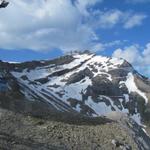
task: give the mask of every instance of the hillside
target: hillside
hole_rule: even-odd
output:
[[[32,149],[33,145],[28,143],[29,137],[31,133],[35,135],[30,138],[36,142],[39,141],[43,144],[43,149],[52,149],[49,147],[44,147],[50,140],[50,144],[54,143],[52,146],[57,149],[62,145],[64,149],[78,149],[82,145],[84,149],[97,149],[113,149],[114,146],[110,140],[124,138],[119,142],[123,143],[127,143],[134,149],[143,149],[150,149],[150,140],[142,124],[147,124],[147,131],[149,130],[150,102],[150,83],[149,79],[141,75],[126,61],[122,59],[99,56],[89,53],[73,53],[75,54],[68,55],[52,60],[47,60],[27,62],[17,64],[13,64],[4,62],[0,62],[0,97],[1,119],[2,123],[0,127],[0,132],[11,137],[16,136],[25,140],[28,144],[26,149]],[[57,127],[52,131],[64,134],[59,140],[59,137],[52,138],[52,133],[46,132],[47,128],[51,128],[53,125]],[[68,137],[72,141],[68,142]],[[125,146],[121,146],[125,148],[126,144],[121,144]],[[12,149],[22,149],[13,147]],[[5,142],[10,141],[6,138]],[[10,118],[14,118],[13,122]],[[2,136],[2,144],[3,142],[3,135]],[[19,141],[16,138],[15,142]],[[9,143],[11,148],[13,146]],[[100,146],[97,147],[99,142]],[[24,135],[20,133],[25,133]]]

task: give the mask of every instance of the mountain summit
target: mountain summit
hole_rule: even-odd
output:
[[[76,114],[86,117],[95,117],[93,118],[101,117],[113,119],[118,115],[115,114],[123,114],[130,119],[132,119],[137,125],[141,126],[145,120],[145,122],[149,121],[150,111],[150,81],[138,73],[126,60],[122,59],[99,56],[89,53],[75,53],[52,60],[47,60],[27,62],[16,64],[0,62],[0,106],[4,108],[21,112],[31,113],[37,116],[47,112],[49,110],[53,112]]]

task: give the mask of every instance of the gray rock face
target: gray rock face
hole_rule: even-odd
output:
[[[92,81],[92,89],[94,94],[101,95],[116,96],[122,95],[120,94],[122,93],[120,88],[118,87],[119,86],[113,83],[108,79],[107,80],[106,76],[97,76],[93,78]]]
[[[86,77],[92,78],[93,76],[92,70],[91,72],[88,68],[84,68],[86,69],[80,71],[77,73],[71,75],[67,81],[67,84],[72,84],[80,81]]]

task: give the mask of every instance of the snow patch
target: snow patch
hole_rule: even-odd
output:
[[[137,86],[136,85],[135,80],[134,82],[134,77],[132,73],[128,73],[127,80],[125,81],[121,81],[120,84],[125,84],[128,89],[129,93],[134,92],[136,92],[137,93],[145,99],[145,103],[148,103],[148,98],[147,98],[145,93],[139,90]]]
[[[88,100],[85,101],[86,106],[87,105],[94,110],[97,115],[97,116],[106,115],[108,113],[112,112],[111,107],[112,106],[108,106],[103,102],[99,102],[97,103],[93,101],[91,97],[88,97]]]

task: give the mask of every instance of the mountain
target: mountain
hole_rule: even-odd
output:
[[[150,145],[150,141],[142,125],[147,125],[147,132],[149,131],[150,101],[150,80],[137,72],[127,61],[123,59],[100,56],[87,52],[83,53],[74,53],[52,60],[47,60],[27,62],[16,64],[14,63],[0,62],[0,108],[18,113],[31,115],[35,117],[40,117],[45,118],[53,115],[53,119],[60,121],[65,120],[80,124],[80,122],[84,117],[84,122],[88,123],[93,122],[109,123],[117,120],[122,127],[128,122],[130,125],[127,130],[134,133],[135,142],[141,149],[141,147],[145,149]],[[135,135],[142,136],[143,141],[149,145],[142,145],[140,140],[135,137]],[[139,129],[138,131],[134,129],[135,127]]]

